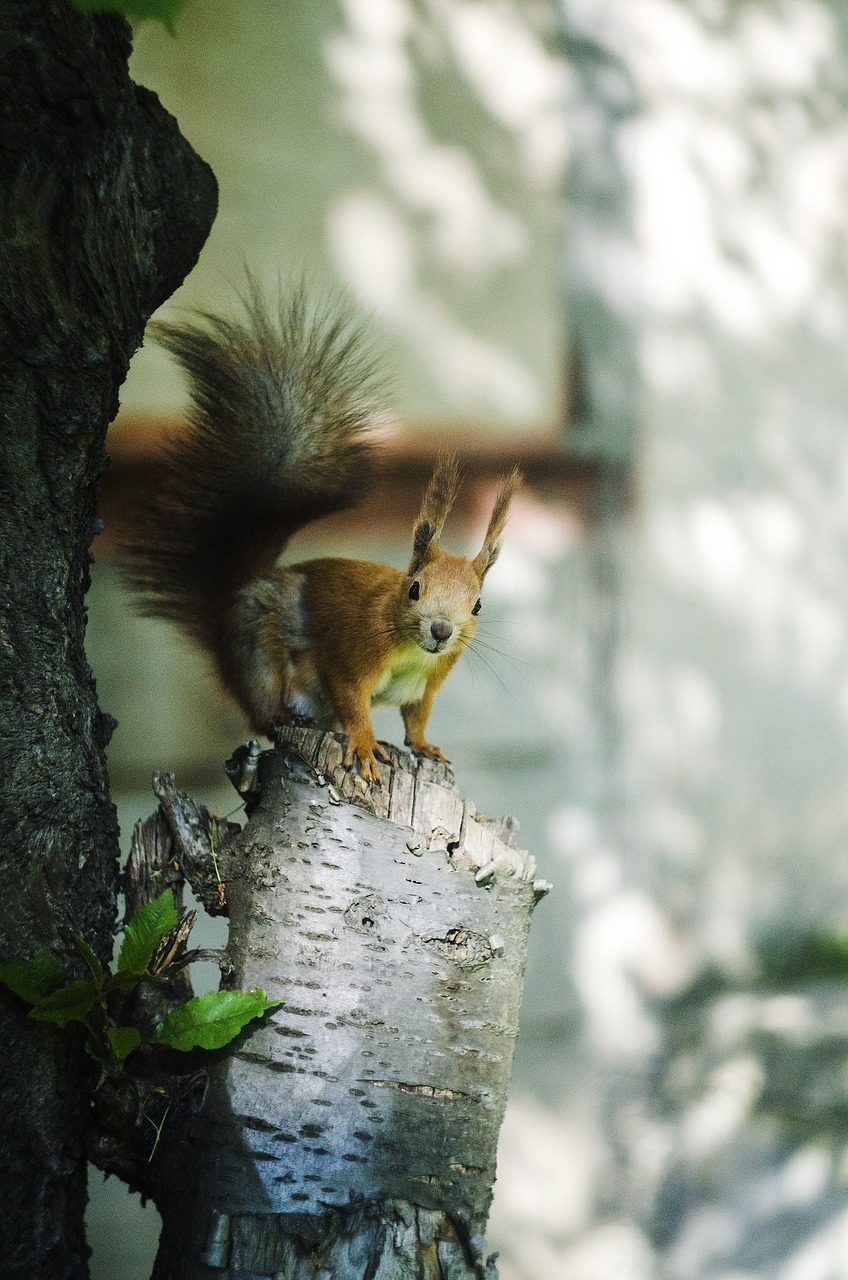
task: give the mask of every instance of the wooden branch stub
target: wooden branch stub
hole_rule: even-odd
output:
[[[158,772],[153,775],[153,787],[173,838],[173,859],[180,875],[185,877],[199,901],[210,915],[227,915],[225,886],[228,875],[230,843],[240,832],[240,826],[210,814],[209,810],[178,789],[173,774]]]
[[[123,887],[125,898],[124,923],[132,918],[137,908],[154,900],[168,887],[172,889],[178,909],[182,906],[183,875],[175,861],[173,833],[163,810],[159,808],[147,818],[136,822],[133,831],[127,864],[123,876]]]
[[[342,766],[344,740],[335,734],[294,728],[282,733],[283,749],[262,753],[254,742],[239,749],[228,764],[229,775],[246,800],[250,818],[244,830],[215,818],[177,789],[171,774],[155,775],[160,812],[138,827],[126,883],[135,902],[148,901],[170,882],[178,893],[183,872],[208,911],[220,912],[223,881],[230,923],[228,950],[218,958],[227,988],[263,990],[281,1005],[246,1028],[228,1049],[198,1058],[189,1086],[145,1049],[132,1058],[141,1075],[118,1096],[106,1092],[97,1160],[154,1196],[164,1222],[155,1280],[275,1276],[277,1280],[300,1280],[311,1275],[356,1280],[365,1275],[432,1280],[497,1280],[483,1236],[494,1177],[497,1137],[507,1097],[531,913],[547,884],[534,880],[535,860],[516,846],[513,819],[484,820],[459,795],[449,768],[393,748],[379,787],[367,787]],[[141,1169],[143,1098],[174,1098],[153,1163]],[[186,1152],[191,1152],[192,1177],[186,1180]]]
[[[309,1250],[326,1260],[335,1240],[394,1275],[495,1277],[482,1240],[494,1178],[497,1137],[507,1097],[532,909],[537,899],[532,858],[512,846],[513,823],[481,822],[444,767],[394,750],[382,787],[364,791],[341,766],[342,748],[335,734],[286,730],[287,750],[264,753],[258,761],[258,802],[247,825],[228,850],[229,954],[237,989],[262,988],[282,1005],[243,1032],[232,1051],[215,1058],[202,1104],[179,1134],[162,1134],[157,1197],[170,1253],[182,1252],[181,1276],[267,1274],[294,1278]],[[185,1143],[195,1150],[197,1175],[187,1190],[183,1178]],[[339,1264],[338,1277],[378,1273]]]

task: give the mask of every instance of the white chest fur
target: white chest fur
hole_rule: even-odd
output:
[[[416,646],[400,654],[382,676],[372,695],[372,703],[400,706],[414,705],[420,701],[438,655],[428,653]]]

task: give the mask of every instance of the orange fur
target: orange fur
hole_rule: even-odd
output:
[[[275,568],[266,578],[251,583],[239,595],[231,613],[229,649],[238,678],[229,684],[249,713],[254,730],[272,735],[276,726],[298,717],[328,727],[337,723],[348,736],[347,765],[357,760],[363,777],[379,779],[379,761],[387,759],[375,738],[370,711],[372,704],[399,705],[405,728],[405,741],[413,751],[446,761],[443,751],[424,736],[434,697],[476,630],[482,581],[496,558],[508,507],[521,478],[516,471],[502,481],[481,551],[473,560],[441,549],[436,532],[428,540],[423,556],[415,552],[407,573],[384,564],[338,558],[323,558]],[[415,531],[428,518],[441,529],[449,508],[443,494],[455,491],[456,479],[445,485],[445,464],[441,462],[428,488]],[[433,493],[441,493],[437,510]]]

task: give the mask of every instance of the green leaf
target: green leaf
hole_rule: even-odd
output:
[[[32,961],[10,960],[0,963],[0,981],[21,998],[32,1004],[37,1004],[53,992],[65,982],[65,976],[59,963],[47,952],[41,952]]]
[[[88,943],[81,937],[74,937],[73,942],[86,964],[97,988],[102,987],[104,976],[103,966],[96,954]]]
[[[184,1051],[196,1048],[217,1049],[230,1042],[246,1024],[281,1002],[267,1000],[265,990],[258,989],[253,991],[214,991],[192,999],[182,1006],[171,1011],[155,1031],[151,1041]]]
[[[75,7],[80,11],[90,13],[118,12],[131,20],[147,18],[159,21],[173,34],[174,30],[174,22],[183,7],[185,0],[71,0]]]
[[[153,983],[158,980],[148,973],[127,971],[107,975],[104,985],[104,991],[108,993],[116,990],[126,994],[143,982]]]
[[[108,1070],[110,1065],[106,1060],[101,1052],[98,1044],[92,1041],[92,1037],[87,1035],[83,1045],[84,1052],[104,1070]]]
[[[97,995],[94,985],[90,981],[80,980],[58,989],[38,1002],[30,1011],[29,1016],[37,1020],[51,1022],[63,1028],[69,1021],[83,1021],[96,1001]]]
[[[118,1062],[123,1063],[127,1056],[141,1044],[142,1038],[138,1029],[131,1026],[109,1026],[106,1032],[107,1040]]]
[[[146,971],[161,937],[177,924],[178,918],[171,889],[169,887],[153,901],[138,907],[126,928],[118,960],[118,971],[141,974]]]

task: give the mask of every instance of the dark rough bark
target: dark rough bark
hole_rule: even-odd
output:
[[[243,833],[216,845],[216,860],[225,884],[231,936],[222,970],[235,988],[263,988],[283,1005],[240,1035],[232,1050],[183,1065],[181,1076],[157,1081],[174,1100],[153,1162],[145,1161],[150,1139],[131,1114],[151,1093],[151,1062],[137,1054],[136,1079],[123,1084],[131,1099],[123,1141],[104,1129],[97,1159],[105,1168],[121,1168],[134,1144],[140,1186],[156,1200],[164,1222],[155,1280],[197,1280],[211,1276],[395,1280],[493,1280],[497,1270],[486,1254],[484,1232],[494,1179],[496,1143],[507,1095],[532,906],[549,886],[533,879],[534,860],[512,845],[512,823],[482,821],[458,795],[448,769],[395,750],[382,788],[365,791],[341,767],[342,747],[334,734],[287,729],[287,749],[259,759],[260,798]],[[163,777],[156,787],[177,837],[174,850],[148,825],[147,856],[164,868],[188,859],[203,895],[217,902],[201,870],[203,815]],[[134,866],[131,880],[145,897],[148,875]]]
[[[28,957],[46,948],[73,967],[68,940],[81,933],[105,956],[110,952],[117,870],[117,832],[102,753],[112,724],[99,710],[83,647],[90,544],[97,530],[95,507],[107,425],[117,409],[117,393],[148,316],[176,288],[194,263],[214,217],[217,186],[209,168],[195,156],[153,94],[132,84],[128,77],[129,27],[119,17],[86,18],[63,0],[0,0],[0,533],[0,851],[3,873],[0,945],[3,955]],[[0,1086],[0,1222],[3,1277],[75,1278],[87,1274],[82,1218],[85,1200],[84,1134],[91,1069],[78,1039],[26,1020],[24,1007],[0,994],[0,1036],[3,1046]]]

